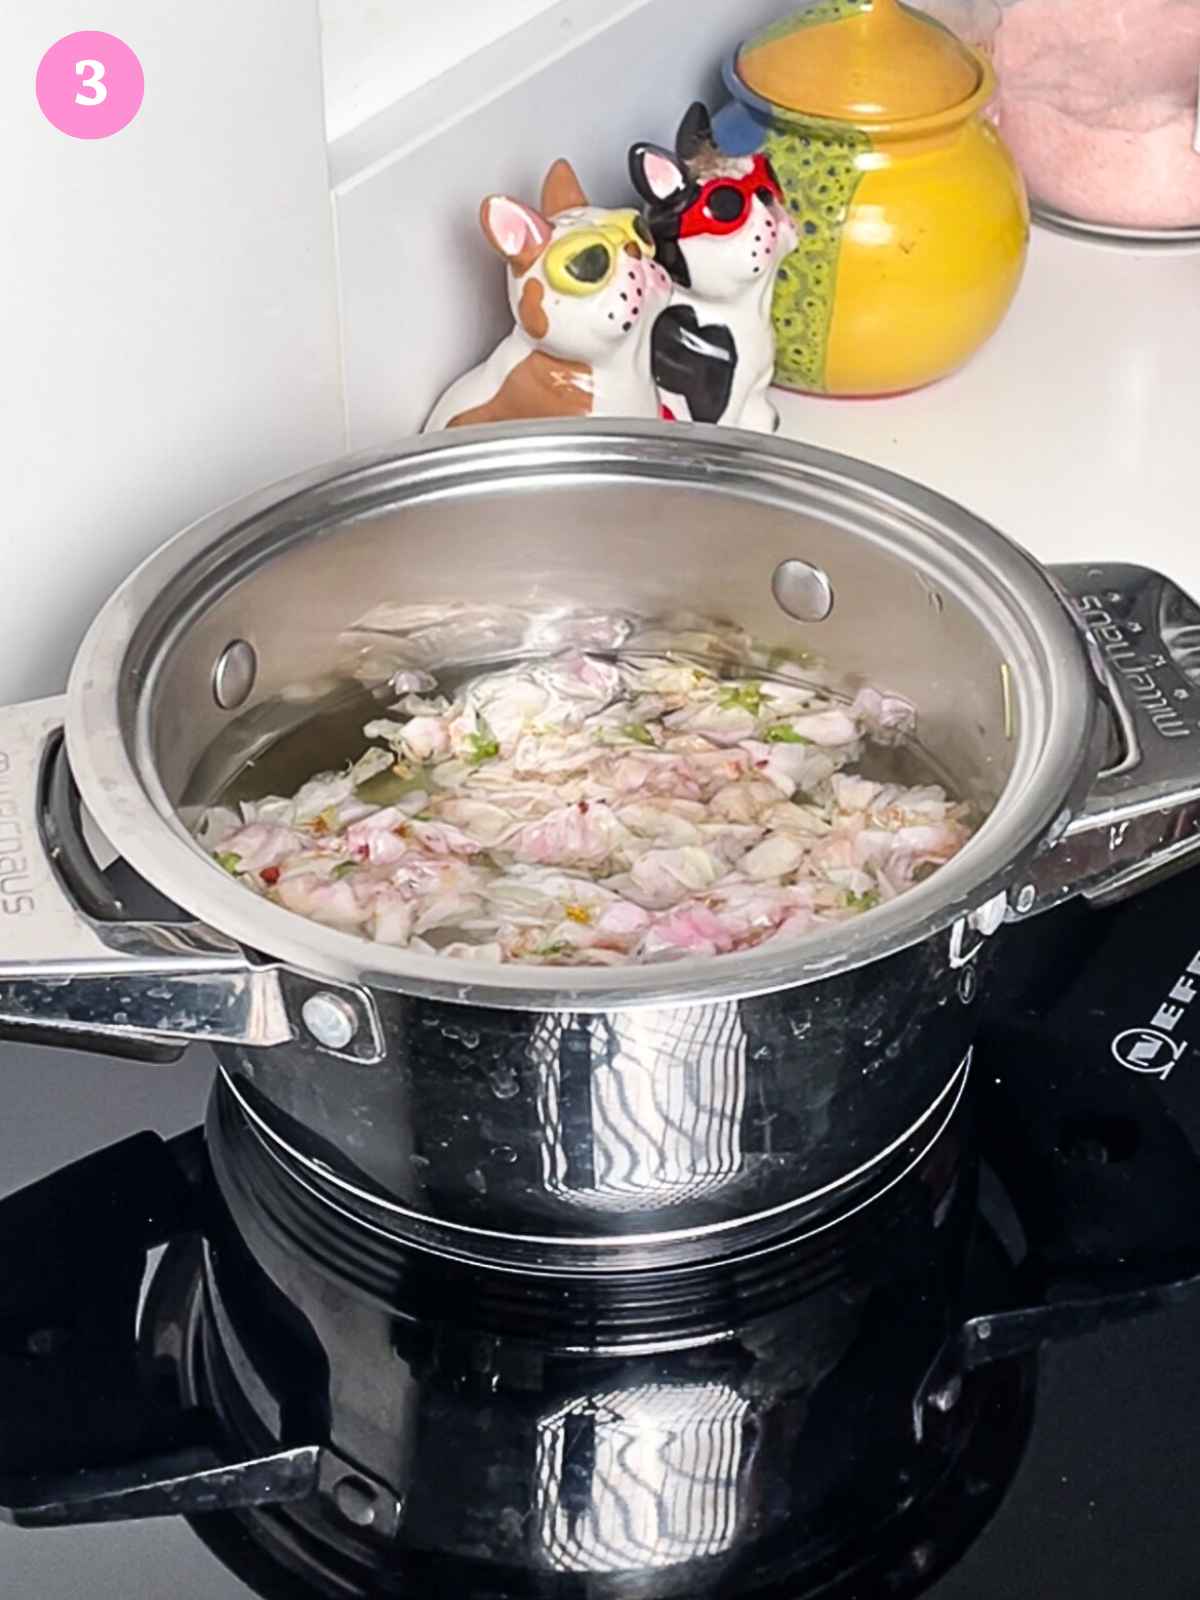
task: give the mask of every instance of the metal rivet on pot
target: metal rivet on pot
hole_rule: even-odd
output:
[[[1036,901],[1036,890],[1033,885],[1027,884],[1021,888],[1017,897],[1016,906],[1018,913],[1024,915],[1031,911]]]
[[[826,620],[833,609],[834,597],[829,578],[822,570],[802,559],[794,558],[781,562],[773,575],[772,590],[777,603],[789,616],[801,622],[814,623]]]
[[[339,996],[326,992],[319,992],[309,997],[302,1006],[301,1014],[305,1027],[318,1043],[331,1050],[343,1050],[351,1043],[358,1029],[358,1019],[352,1006]]]
[[[972,1004],[976,996],[978,988],[978,978],[974,967],[967,965],[961,972],[958,983],[958,991],[960,1000],[963,1005],[968,1005]]]
[[[340,1480],[334,1488],[333,1497],[338,1510],[347,1520],[359,1527],[371,1527],[377,1519],[376,1497],[370,1486],[362,1480],[354,1477],[347,1477]]]
[[[257,672],[257,656],[253,648],[247,641],[240,639],[232,642],[220,653],[213,670],[212,687],[215,702],[224,710],[236,710],[245,704],[253,689]]]

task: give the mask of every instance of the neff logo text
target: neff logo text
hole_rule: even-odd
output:
[[[1166,1080],[1187,1049],[1189,1041],[1176,1036],[1176,1031],[1200,989],[1200,952],[1198,952],[1152,1017],[1148,1025],[1126,1029],[1113,1039],[1111,1049],[1114,1058],[1129,1070]]]

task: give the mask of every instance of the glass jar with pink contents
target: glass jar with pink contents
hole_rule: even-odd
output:
[[[996,61],[1000,84],[999,119],[1007,142],[1024,171],[1035,213],[1046,221],[1082,231],[1140,238],[1200,237],[1200,0],[1012,0],[997,38]]]

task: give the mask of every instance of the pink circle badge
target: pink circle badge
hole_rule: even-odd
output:
[[[36,75],[36,96],[43,114],[57,129],[75,138],[96,139],[107,137],[125,128],[138,113],[144,97],[144,78],[141,63],[132,49],[117,37],[102,31],[80,31],[59,39],[43,56]]]

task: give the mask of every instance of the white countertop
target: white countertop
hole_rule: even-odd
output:
[[[1008,317],[992,340],[961,373],[941,384],[899,399],[852,401],[778,395],[784,435],[863,458],[924,482],[967,506],[1048,562],[1108,558],[1155,565],[1200,597],[1200,249],[1141,250],[1078,241],[1035,227],[1026,277]]]

